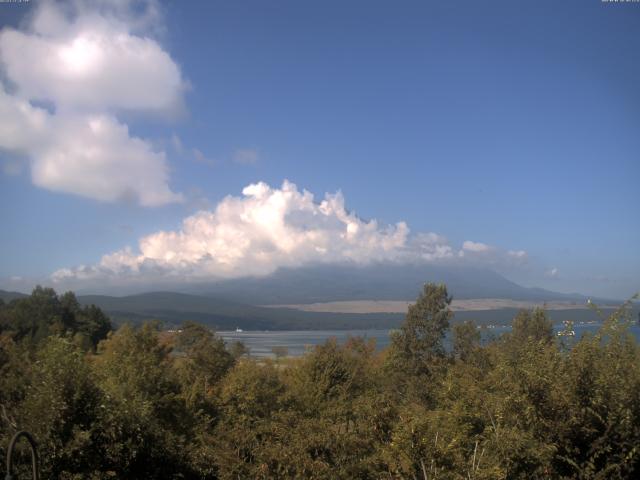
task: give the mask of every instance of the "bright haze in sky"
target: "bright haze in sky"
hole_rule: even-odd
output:
[[[0,288],[27,291],[36,283],[100,291],[101,286],[191,282],[269,274],[280,268],[316,264],[431,263],[488,267],[521,284],[623,299],[640,289],[640,63],[634,47],[640,40],[640,4],[591,1],[400,2],[128,1],[44,1],[0,4],[0,211],[4,230],[0,238]]]

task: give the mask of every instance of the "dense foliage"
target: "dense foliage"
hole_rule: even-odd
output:
[[[628,330],[624,307],[608,318],[599,332],[576,341],[566,336],[560,342],[543,310],[523,311],[514,318],[512,331],[483,345],[474,323],[451,324],[450,298],[445,287],[427,284],[386,351],[378,352],[370,341],[355,337],[342,346],[331,340],[297,359],[279,353],[275,361],[249,358],[241,345],[228,345],[206,328],[189,322],[176,334],[162,333],[154,323],[112,331],[108,319],[96,307],[80,307],[71,292],[58,297],[53,290],[37,288],[30,297],[0,305],[0,450],[18,428],[31,431],[39,443],[44,478],[77,479],[253,479],[284,478],[344,479],[505,479],[534,478],[620,479],[640,477],[640,347]],[[443,339],[451,327],[452,349],[444,349]]]

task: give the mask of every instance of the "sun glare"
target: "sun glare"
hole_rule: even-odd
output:
[[[91,71],[95,67],[99,53],[99,48],[95,41],[81,35],[75,38],[70,45],[66,45],[60,48],[59,55],[67,71],[77,74],[85,74]]]

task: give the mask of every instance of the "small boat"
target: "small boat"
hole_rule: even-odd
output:
[[[241,328],[237,327],[235,331],[237,332],[235,333],[242,333],[243,331]]]
[[[574,330],[570,330],[568,331],[561,331],[557,332],[557,336],[575,336],[575,332]]]

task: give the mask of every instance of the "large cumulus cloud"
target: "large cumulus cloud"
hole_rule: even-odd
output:
[[[310,191],[299,190],[295,184],[285,181],[280,188],[273,188],[262,182],[250,185],[243,189],[242,196],[227,196],[213,209],[200,211],[184,220],[181,229],[174,231],[160,231],[140,239],[137,249],[128,248],[106,255],[95,265],[61,269],[53,274],[53,279],[58,283],[81,282],[198,281],[268,274],[279,268],[321,263],[422,262],[488,262],[493,265],[510,262],[513,255],[493,247],[480,248],[479,243],[465,242],[461,250],[457,250],[442,236],[435,233],[411,234],[405,221],[392,225],[381,225],[375,220],[364,220],[346,208],[342,193],[326,194],[318,201]],[[526,252],[517,255],[519,262],[526,258]]]
[[[34,184],[55,191],[75,194],[103,201],[129,200],[145,206],[155,206],[182,200],[182,196],[170,190],[166,153],[154,149],[149,141],[130,135],[129,127],[117,117],[122,112],[144,112],[169,116],[181,111],[185,85],[179,67],[152,36],[151,26],[157,24],[157,8],[154,2],[98,1],[91,2],[78,1],[70,2],[42,1],[22,30],[7,28],[0,31],[0,64],[6,80],[0,87],[0,148],[28,160]]]

